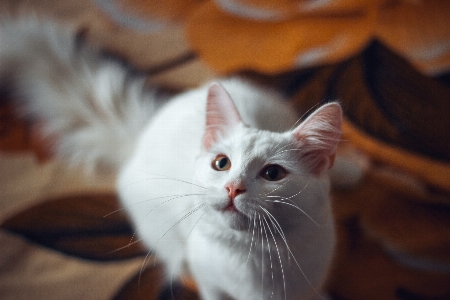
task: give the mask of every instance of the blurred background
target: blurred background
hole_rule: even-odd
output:
[[[74,26],[84,42],[101,48],[106,55],[122,61],[170,94],[188,89],[220,76],[239,75],[280,91],[298,110],[299,116],[315,105],[337,99],[342,103],[345,115],[344,134],[339,150],[343,162],[355,176],[354,182],[339,184],[339,174],[334,174],[333,200],[338,234],[338,244],[335,261],[326,287],[333,299],[369,299],[442,300],[450,298],[450,1],[444,0],[150,0],[0,0],[0,13],[16,16],[30,13],[60,21],[62,26]],[[107,173],[87,178],[81,170],[68,170],[64,163],[54,159],[48,149],[49,141],[39,137],[39,121],[18,119],[14,113],[15,106],[2,90],[0,103],[0,299],[155,299],[163,290],[161,269],[156,260],[142,272],[141,267],[147,252],[138,244],[116,251],[133,239],[133,230],[125,216],[119,213],[105,216],[118,208],[114,185],[114,174]],[[196,299],[195,284],[188,280],[173,289],[174,299]]]

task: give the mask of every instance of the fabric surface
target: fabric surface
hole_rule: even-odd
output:
[[[374,39],[379,40],[402,55],[424,73],[433,74],[444,72],[450,67],[450,29],[448,17],[450,10],[450,2],[443,0],[417,1],[397,0],[367,0],[363,1],[343,0],[321,1],[227,0],[193,1],[148,1],[122,0],[120,1],[106,1],[110,5],[116,5],[119,9],[110,11],[117,21],[128,21],[134,15],[148,25],[125,23],[133,28],[155,32],[174,22],[181,22],[185,24],[187,37],[190,47],[212,68],[222,73],[228,73],[243,69],[252,69],[267,73],[274,73],[300,67],[307,67],[333,63],[346,59],[360,51]]]
[[[428,18],[431,25],[422,25],[424,19],[416,18],[414,24],[401,19],[396,12],[405,9],[415,16],[417,5],[414,1],[383,1],[317,1],[330,4],[320,15],[330,23],[337,22],[350,34],[354,30],[369,38],[366,13],[349,14],[358,26],[339,21],[343,11],[378,9],[378,21],[381,15],[392,35],[383,37],[384,43],[372,43],[362,49],[360,45],[342,52],[339,62],[270,76],[246,72],[242,75],[284,92],[301,114],[324,100],[340,98],[347,118],[341,150],[349,148],[363,155],[368,161],[363,180],[350,189],[333,189],[333,202],[337,226],[338,244],[335,261],[326,287],[332,299],[450,299],[450,189],[448,96],[450,87],[445,73],[440,77],[423,76],[423,71],[436,72],[441,69],[433,67],[434,58],[425,60],[430,68],[423,68],[401,50],[407,43],[399,39],[406,26],[416,26],[421,30],[412,30],[402,37],[409,40],[433,45],[434,38],[446,33],[447,28],[434,30],[447,4],[434,0],[421,2],[423,13],[432,7],[439,11],[436,18]],[[191,282],[176,283],[171,287],[163,286],[163,271],[157,260],[145,260],[147,252],[136,240],[131,224],[121,211],[114,186],[115,174],[105,173],[87,176],[82,170],[71,169],[49,151],[51,142],[39,138],[39,123],[18,118],[15,104],[2,93],[0,97],[0,299],[157,299],[198,299]],[[217,75],[205,63],[208,51],[230,51],[231,44],[224,44],[222,49],[198,50],[196,43],[186,41],[183,32],[184,24],[205,18],[205,22],[231,19],[237,23],[244,20],[217,8],[229,1],[169,1],[167,6],[158,6],[162,1],[117,1],[128,14],[137,13],[147,26],[148,16],[170,21],[153,33],[145,33],[148,28],[136,30],[133,23],[121,24],[96,1],[43,0],[27,1],[0,1],[0,10],[15,14],[33,12],[78,26],[85,33],[86,42],[94,44],[147,74],[150,80],[173,91],[196,85]],[[257,6],[266,10],[289,15],[287,21],[294,22],[298,15],[311,27],[318,20],[309,12],[292,10],[289,1],[259,1]],[[252,57],[259,55],[269,62],[267,70],[273,70],[270,64],[281,58],[251,51],[240,53],[240,45],[235,45],[236,59],[246,60],[251,67],[267,63]],[[275,35],[248,34],[255,21],[248,21],[250,26],[236,34],[243,40],[276,39]],[[225,30],[216,24],[203,23],[205,28],[198,32],[199,36],[211,29]],[[215,70],[232,71],[229,59]],[[427,39],[413,38],[409,35],[423,36],[425,28],[432,28]],[[255,0],[232,1],[253,7]],[[439,56],[439,66],[445,66],[445,56]],[[314,47],[314,34],[309,33],[308,38]],[[276,45],[285,44],[280,35]],[[194,48],[201,56],[192,55]],[[211,67],[221,62],[210,61]],[[343,56],[350,58],[341,63]],[[214,14],[202,15],[210,10]]]
[[[38,160],[49,146],[30,134],[21,134],[22,130],[32,132],[30,123],[21,121],[11,114],[2,128],[1,143],[0,156],[0,299],[154,299],[162,292],[162,299],[191,299],[199,299],[190,285],[170,287],[164,290],[162,279],[164,274],[156,260],[145,260],[147,250],[135,242],[134,231],[124,214],[120,212],[117,197],[113,187],[114,174],[95,177],[85,175],[82,171],[71,169],[47,154],[45,159]],[[384,165],[371,166],[362,182],[350,190],[334,190],[333,195],[339,242],[335,260],[327,290],[337,299],[448,299],[450,274],[450,212],[448,208],[448,194],[427,191],[422,181],[407,173]],[[356,134],[346,130],[347,138],[354,139]]]
[[[445,0],[416,1],[408,0],[370,0],[358,1],[352,0],[306,1],[265,0],[261,1],[247,0],[191,0],[187,1],[137,0],[96,0],[100,7],[116,21],[126,27],[139,31],[151,33],[162,32],[175,24],[183,25],[189,47],[199,55],[202,61],[221,74],[226,74],[245,69],[255,70],[266,73],[277,73],[295,68],[302,68],[340,62],[358,53],[374,40],[379,40],[397,52],[425,74],[439,74],[448,71],[450,64],[450,22],[447,17],[450,13],[450,3]]]

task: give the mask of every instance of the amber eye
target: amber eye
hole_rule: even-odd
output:
[[[227,156],[223,155],[219,155],[213,160],[212,165],[213,169],[217,170],[218,171],[225,171],[230,169],[231,167],[231,162],[229,158]]]
[[[266,167],[261,171],[261,177],[269,181],[278,181],[286,177],[287,173],[281,166],[275,165],[270,165]]]

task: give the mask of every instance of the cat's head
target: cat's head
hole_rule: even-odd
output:
[[[208,190],[205,201],[214,218],[223,225],[238,230],[244,230],[258,222],[273,222],[275,218],[285,228],[297,223],[306,218],[315,223],[315,216],[328,198],[328,183],[324,175],[333,164],[336,149],[340,138],[342,118],[342,110],[338,103],[330,103],[321,107],[300,124],[288,132],[277,133],[260,130],[245,125],[229,95],[221,85],[214,83],[209,87],[206,112],[206,125],[203,137],[203,151],[197,161],[196,177]]]

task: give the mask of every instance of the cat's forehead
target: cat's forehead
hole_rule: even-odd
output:
[[[291,140],[284,134],[260,130],[248,127],[246,127],[236,131],[224,139],[222,145],[224,150],[228,151],[228,155],[234,156],[234,158],[239,158],[244,161],[250,161],[255,159],[262,160],[266,160],[274,155],[277,151],[279,149]]]

